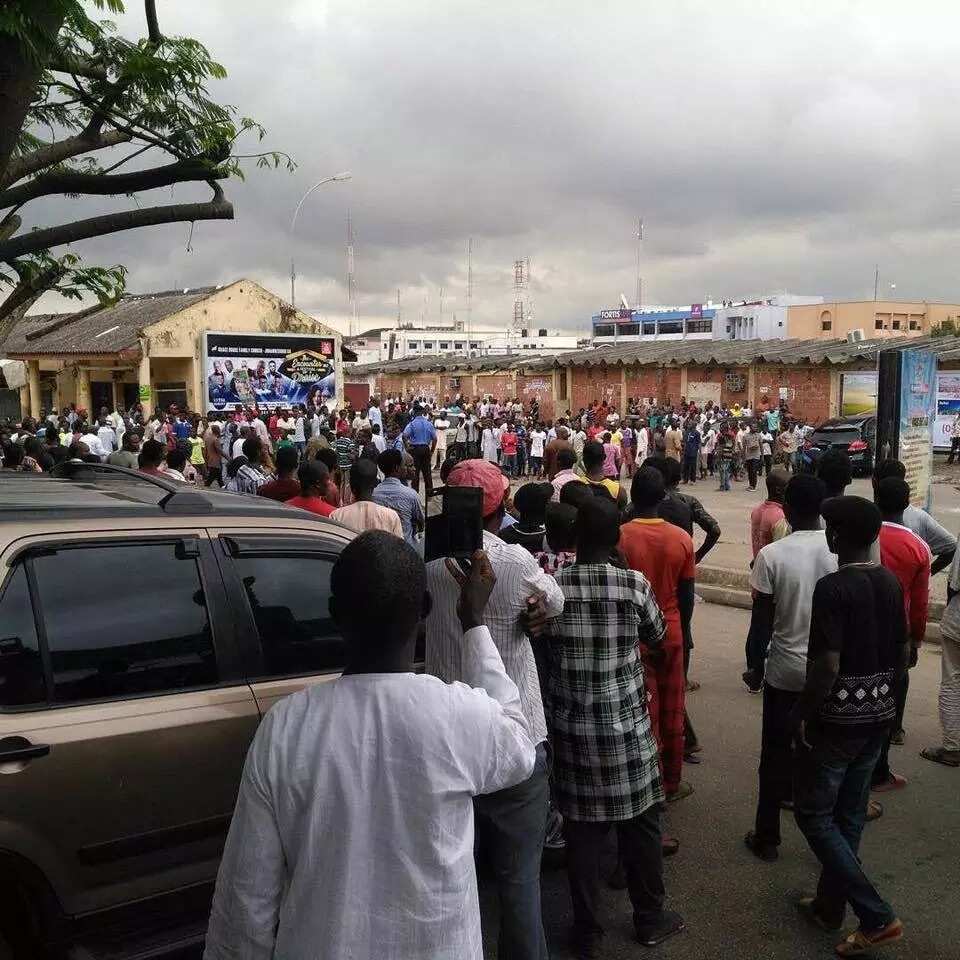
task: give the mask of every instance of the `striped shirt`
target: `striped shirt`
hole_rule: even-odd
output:
[[[497,580],[485,610],[484,619],[503,660],[506,673],[519,689],[521,706],[532,742],[538,744],[546,739],[547,732],[537,669],[531,645],[520,625],[519,618],[525,612],[527,599],[537,590],[544,594],[548,616],[557,617],[563,610],[563,594],[554,579],[541,570],[532,554],[521,546],[506,544],[495,535],[484,530],[483,549],[487,552]],[[463,631],[456,611],[459,587],[447,569],[443,559],[427,563],[427,586],[434,603],[426,624],[425,671],[447,682],[464,681]]]

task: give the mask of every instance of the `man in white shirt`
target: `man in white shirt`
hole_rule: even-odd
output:
[[[643,465],[649,454],[650,435],[645,420],[641,420],[635,432],[636,442],[636,451],[635,463],[638,468]]]
[[[379,406],[378,400],[374,398],[370,401],[370,405],[367,416],[372,427],[379,424],[382,434],[383,430],[383,426],[382,413]]]
[[[231,453],[231,458],[235,459],[243,455],[243,445],[245,440],[251,436],[251,426],[247,424],[242,424],[239,429],[239,433],[237,437],[233,442]]]
[[[292,436],[295,429],[295,423],[293,419],[287,411],[280,409],[277,424],[277,428],[280,432],[280,440],[287,436]]]
[[[531,740],[537,747],[537,763],[527,781],[476,802],[477,813],[490,831],[484,850],[490,855],[498,885],[500,912],[498,956],[515,960],[545,960],[547,953],[540,910],[540,864],[548,811],[549,794],[545,754],[546,726],[534,653],[525,632],[531,614],[538,623],[562,613],[564,595],[554,579],[542,571],[531,554],[523,546],[506,544],[497,536],[504,514],[509,482],[496,465],[483,460],[467,460],[455,466],[448,476],[447,485],[480,487],[483,494],[483,545],[498,580],[486,610],[486,620],[509,677],[516,683]],[[427,585],[434,603],[427,621],[425,671],[449,682],[466,679],[463,644],[459,641],[457,583],[442,559],[427,565]]]
[[[306,420],[304,414],[303,408],[296,406],[293,412],[294,429],[292,438],[295,446],[301,458],[303,457],[306,445]]]
[[[330,612],[343,638],[348,664],[342,676],[282,699],[264,718],[249,751],[218,878],[204,954],[206,960],[305,960],[320,957],[352,957],[358,960],[482,960],[482,944],[474,860],[474,796],[506,789],[529,778],[536,758],[515,684],[509,679],[482,617],[495,582],[488,559],[476,553],[468,576],[452,567],[459,648],[466,683],[449,684],[412,671],[418,624],[430,608],[423,562],[408,543],[374,530],[357,537],[341,554],[331,576]]]
[[[813,593],[818,579],[837,570],[837,557],[829,550],[819,511],[826,492],[823,482],[812,475],[802,474],[791,477],[784,495],[784,513],[793,531],[787,536],[764,547],[758,552],[751,575],[751,586],[754,592],[753,609],[747,644],[747,670],[743,679],[754,692],[763,686],[763,710],[759,788],[755,828],[746,835],[745,844],[760,860],[777,860],[780,841],[780,812],[782,803],[792,799],[793,735],[790,719],[806,683],[808,644]]]
[[[101,455],[105,458],[115,451],[118,447],[116,432],[107,419],[101,419],[97,434],[101,450]]]
[[[448,436],[448,430],[450,426],[446,411],[441,409],[438,413],[434,421],[434,427],[436,431],[435,462],[435,469],[439,469],[446,458],[447,454]]]
[[[351,424],[353,430],[358,433],[363,429],[367,429],[371,427],[371,421],[367,416],[366,410],[359,410],[355,416]]]
[[[530,450],[529,461],[531,476],[538,478],[543,475],[543,460],[545,447],[547,440],[547,436],[541,424],[537,424],[535,428],[530,432]]]
[[[80,438],[80,442],[86,445],[90,454],[94,455],[104,460],[106,455],[101,445],[98,433],[91,427]]]

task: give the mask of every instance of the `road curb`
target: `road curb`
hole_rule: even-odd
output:
[[[704,566],[697,568],[696,594],[705,602],[745,609],[752,609],[752,597],[749,587],[749,574],[735,569]],[[940,601],[931,601],[927,630],[925,636],[926,642],[940,645],[940,620],[945,605]]]

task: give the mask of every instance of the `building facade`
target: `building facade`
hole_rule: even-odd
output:
[[[461,323],[454,326],[434,327],[405,327],[380,330],[380,360],[402,359],[412,357],[430,357],[452,355],[466,358],[527,352],[571,350],[583,345],[584,339],[575,335],[565,335],[542,328],[522,330],[518,336],[508,336],[502,328],[472,328],[468,333]]]
[[[25,362],[28,382],[21,389],[21,411],[36,417],[43,410],[61,409],[70,403],[93,413],[102,407],[125,409],[140,401],[145,410],[165,409],[170,403],[207,413],[206,375],[201,354],[204,334],[211,331],[246,333],[314,333],[335,339],[335,371],[338,400],[342,400],[342,348],[339,334],[299,311],[251,280],[240,280],[228,285],[122,297],[116,304],[66,314],[25,316],[13,327],[1,347],[7,357]]]

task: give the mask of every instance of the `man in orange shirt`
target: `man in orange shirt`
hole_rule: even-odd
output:
[[[631,488],[634,518],[621,527],[620,547],[630,567],[644,575],[652,587],[666,623],[667,632],[662,655],[654,656],[645,649],[641,651],[648,694],[651,721],[660,749],[665,794],[668,801],[680,799],[693,793],[692,785],[681,781],[684,739],[685,682],[683,664],[684,637],[682,623],[689,623],[693,612],[695,571],[694,544],[689,534],[658,516],[658,508],[665,495],[664,477],[655,468],[643,467],[634,476]]]

